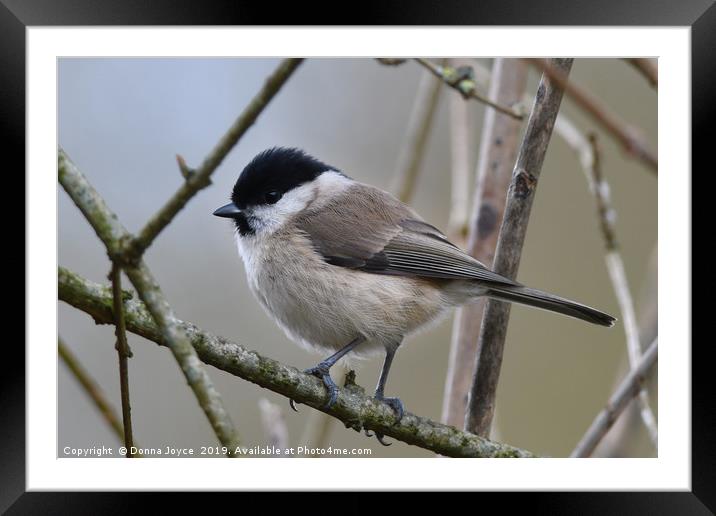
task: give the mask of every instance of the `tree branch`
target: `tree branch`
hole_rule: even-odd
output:
[[[66,345],[61,337],[58,337],[58,352],[59,356],[87,394],[120,441],[125,441],[124,436],[124,430],[119,418],[97,383],[84,368],[79,361]]]
[[[329,409],[323,408],[327,395],[324,385],[318,378],[260,355],[226,339],[211,334],[190,323],[177,320],[177,324],[188,337],[198,356],[203,362],[340,419],[346,426],[359,430],[366,428],[446,456],[463,457],[533,457],[531,452],[504,444],[493,442],[475,435],[408,413],[398,422],[391,408],[366,395],[363,389],[353,382],[339,390],[337,402]],[[58,268],[58,285],[59,299],[91,315],[97,324],[110,324],[114,321],[111,291],[109,287],[91,282],[64,268]],[[168,345],[166,335],[157,325],[143,303],[135,299],[125,301],[125,314],[127,330],[162,345]]]
[[[304,59],[284,59],[270,76],[266,80],[262,88],[251,101],[201,164],[196,170],[189,169],[182,158],[178,156],[179,168],[186,180],[175,193],[128,244],[127,251],[133,256],[138,257],[148,248],[157,236],[196,193],[210,184],[210,177],[226,156],[244,134],[251,126]]]
[[[550,66],[542,59],[527,59],[528,62],[543,72],[599,124],[604,128],[606,132],[620,143],[627,154],[635,157],[648,166],[656,175],[658,171],[658,159],[656,153],[650,148],[643,135],[641,130],[629,124],[623,120],[604,103],[587,89],[567,79],[566,75]]]
[[[425,154],[427,140],[430,134],[439,101],[441,89],[441,82],[425,72],[420,80],[414,101],[405,138],[399,158],[394,178],[392,190],[398,198],[404,202],[409,202],[413,195],[421,165]]]
[[[628,58],[624,59],[643,75],[649,82],[652,87],[658,88],[658,71],[657,62],[655,59],[645,58]]]
[[[519,135],[522,124],[516,120],[499,114],[493,110],[485,110],[477,171],[473,209],[469,230],[467,251],[478,260],[488,265],[493,263],[499,228],[502,221],[511,173],[519,144]],[[460,308],[455,316],[444,399],[442,419],[445,423],[460,427],[464,426],[468,395],[473,377],[478,340],[485,302],[481,301]],[[527,78],[527,65],[519,60],[499,58],[495,61],[489,96],[504,104],[512,104],[523,97]]]
[[[510,278],[516,278],[534,196],[542,165],[563,95],[563,90],[546,75],[542,77],[512,176],[503,221],[501,226],[493,268],[498,273]],[[494,411],[494,403],[501,366],[510,308],[510,303],[487,301],[483,318],[474,377],[470,392],[465,428],[480,435],[489,435]],[[569,73],[573,59],[554,59],[550,61],[565,75]]]
[[[632,369],[609,400],[606,407],[599,413],[586,433],[572,453],[570,457],[589,457],[601,440],[619,417],[632,399],[641,392],[647,375],[652,366],[656,363],[658,352],[657,348],[658,342],[656,338],[641,358],[636,368]]]
[[[140,258],[130,263],[124,264],[124,270],[147,306],[184,374],[198,401],[208,418],[220,442],[230,450],[235,450],[238,443],[238,437],[220,396],[200,362],[184,330],[178,325],[172,310],[151,273]],[[58,174],[60,183],[86,218],[106,247],[109,255],[113,261],[121,263],[125,256],[121,252],[123,243],[132,238],[101,197],[69,158],[63,150],[58,150]]]
[[[428,70],[437,77],[457,91],[466,99],[475,99],[500,112],[518,120],[524,119],[524,114],[518,109],[504,106],[492,101],[477,90],[474,78],[472,76],[472,71],[470,67],[463,67],[456,69],[449,66],[443,66],[437,65],[426,59],[422,58],[415,58],[415,61]]]
[[[131,355],[127,340],[123,309],[123,305],[121,279],[121,267],[114,261],[109,278],[112,284],[113,300],[113,306],[115,318],[115,328],[116,342],[115,347],[118,353],[121,399],[124,433],[124,442],[126,450],[126,457],[131,458],[135,456],[133,438],[129,389],[128,368],[128,359]]]
[[[623,262],[616,237],[615,219],[616,215],[611,203],[609,186],[602,174],[600,155],[596,134],[592,133],[588,136],[592,153],[592,165],[589,170],[589,183],[596,202],[599,221],[605,244],[607,268],[622,315],[629,363],[631,369],[637,368],[641,355],[641,350],[638,324],[633,299],[629,287]],[[653,444],[657,445],[658,433],[656,419],[650,406],[648,392],[644,387],[639,394],[638,399],[642,419]]]
[[[644,426],[641,417],[641,408],[638,403],[630,402],[625,409],[624,413],[619,417],[592,453],[591,457],[626,457],[642,439],[642,431],[648,431]],[[640,355],[658,335],[658,248],[654,246],[643,276],[640,290],[639,301],[635,304],[640,307],[638,318],[639,323]],[[616,389],[630,369],[628,357],[625,356],[615,377],[613,389]],[[649,389],[655,371],[653,368],[647,378],[645,388]]]

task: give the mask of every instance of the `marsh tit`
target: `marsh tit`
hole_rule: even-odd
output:
[[[303,346],[333,354],[306,372],[321,378],[329,393],[327,407],[336,402],[337,388],[329,373],[330,368],[348,352],[361,356],[385,352],[385,359],[374,396],[391,406],[399,419],[403,413],[403,405],[399,398],[385,397],[384,390],[394,356],[403,339],[438,318],[452,308],[483,296],[544,309],[603,326],[613,326],[615,318],[585,305],[527,287],[496,273],[452,244],[443,233],[425,221],[412,209],[385,191],[353,180],[334,167],[327,165],[298,149],[274,147],[259,154],[243,169],[233,189],[230,203],[217,209],[213,215],[232,219],[235,225],[238,250],[243,260],[250,288],[262,306],[291,339]]]

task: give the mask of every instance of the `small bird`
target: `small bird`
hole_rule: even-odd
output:
[[[327,408],[336,402],[338,390],[328,370],[349,351],[358,356],[386,353],[374,397],[388,404],[400,420],[404,411],[400,398],[384,396],[384,391],[394,356],[403,339],[436,320],[450,309],[482,296],[541,308],[607,327],[614,325],[615,318],[592,308],[554,295],[527,287],[494,272],[450,242],[442,232],[422,219],[414,210],[385,191],[351,179],[337,168],[326,164],[298,149],[277,147],[261,152],[242,171],[231,193],[231,202],[215,210],[213,215],[232,219],[235,225],[238,250],[244,264],[250,289],[267,312],[292,340],[309,349],[317,349],[333,354],[305,372],[320,377],[328,391]]]

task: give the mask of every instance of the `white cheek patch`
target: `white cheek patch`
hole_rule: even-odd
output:
[[[257,233],[273,233],[294,216],[302,211],[310,204],[319,201],[321,197],[334,195],[349,187],[352,181],[341,174],[333,171],[328,171],[321,174],[317,179],[286,192],[278,202],[272,205],[264,205],[255,207],[247,214],[250,219],[250,223]]]
[[[316,186],[313,182],[304,184],[285,193],[277,203],[270,205],[264,205],[255,207],[251,210],[250,217],[250,223],[256,232],[272,232],[278,229],[289,219],[304,209],[315,198],[317,191]]]

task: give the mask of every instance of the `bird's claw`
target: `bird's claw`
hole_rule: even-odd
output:
[[[319,363],[317,366],[304,370],[303,373],[312,375],[320,378],[327,389],[329,394],[328,401],[324,404],[322,408],[327,409],[331,408],[337,400],[338,394],[338,388],[337,386],[331,377],[329,372],[329,368]],[[298,412],[294,400],[290,398],[289,405],[294,411]]]
[[[383,439],[384,439],[384,435],[378,432],[372,433],[370,429],[364,428],[364,432],[367,437],[371,437],[375,436],[380,443],[384,446],[390,446],[392,443],[385,442]]]
[[[378,433],[375,434],[375,435],[380,444],[384,446],[389,446],[393,443],[383,441],[385,435]]]
[[[298,413],[299,412],[297,408],[296,409],[296,404],[294,400],[292,398],[288,400],[290,401],[289,402],[290,408],[294,411]]]
[[[380,401],[389,405],[394,412],[398,423],[401,420],[404,414],[404,406],[402,402],[399,398],[395,397],[386,397],[377,394],[375,397],[376,400]]]
[[[381,394],[377,393],[375,399],[389,405],[396,415],[397,423],[401,420],[404,414],[404,407],[402,401],[396,397],[386,397]],[[369,437],[375,436],[382,446],[390,446],[392,443],[384,441],[384,434],[377,432],[370,434],[368,429],[365,429],[365,435]]]

